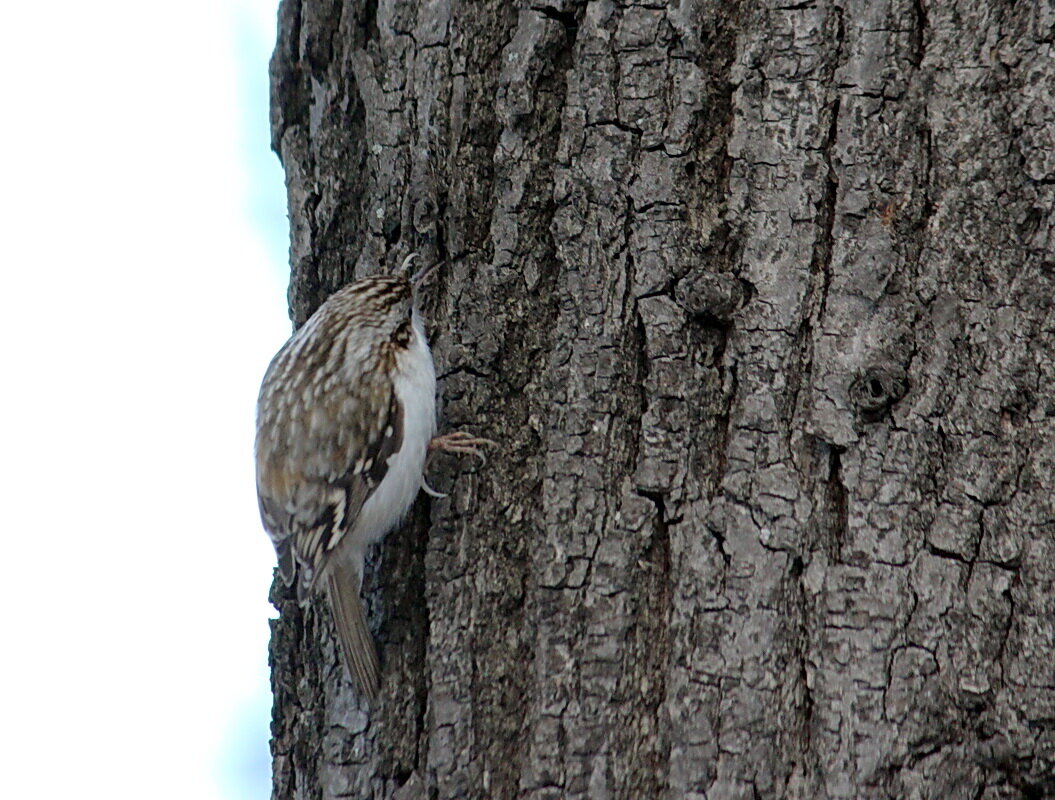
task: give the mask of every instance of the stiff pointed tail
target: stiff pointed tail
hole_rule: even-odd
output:
[[[375,699],[379,690],[380,676],[380,667],[375,644],[369,628],[364,606],[359,593],[359,578],[349,569],[334,568],[327,571],[327,590],[343,659],[349,673],[363,694],[370,700]]]

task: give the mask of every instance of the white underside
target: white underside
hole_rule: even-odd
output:
[[[369,544],[378,540],[402,521],[421,488],[428,444],[436,432],[436,414],[435,399],[436,383],[434,366],[421,321],[415,311],[414,318],[415,337],[412,346],[398,360],[394,388],[403,405],[404,414],[402,447],[388,459],[388,469],[384,478],[362,507],[355,526],[350,537],[362,553]]]

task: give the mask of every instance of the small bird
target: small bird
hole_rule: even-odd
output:
[[[422,318],[415,304],[415,290],[431,269],[414,276],[382,275],[359,280],[332,295],[277,353],[265,373],[258,399],[255,453],[258,500],[263,524],[276,548],[280,575],[288,586],[296,583],[298,600],[305,605],[316,588],[327,592],[345,664],[363,694],[372,699],[379,689],[380,666],[360,595],[366,548],[402,522],[421,487],[433,494],[423,479],[428,453],[435,450],[480,455],[480,447],[494,443],[460,431],[436,438],[435,370]],[[403,274],[415,256],[405,260]]]

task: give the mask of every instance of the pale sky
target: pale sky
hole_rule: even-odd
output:
[[[251,466],[254,398],[267,361],[291,331],[286,311],[287,231],[281,169],[268,148],[267,61],[274,42],[277,0],[191,0],[163,5],[136,0],[5,4],[0,69],[3,103],[0,148],[4,158],[0,211],[4,313],[0,317],[0,473],[4,514],[4,630],[0,677],[4,692],[0,747],[5,798],[266,798],[269,793],[268,591],[275,556],[257,518]]]

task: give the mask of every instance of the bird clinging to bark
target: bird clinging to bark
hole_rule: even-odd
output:
[[[427,453],[431,450],[475,454],[490,441],[459,432],[436,438],[435,370],[420,313],[415,306],[415,290],[427,271],[410,280],[402,275],[375,276],[359,280],[332,295],[277,353],[266,371],[257,403],[256,470],[260,514],[277,552],[280,574],[288,585],[296,584],[298,599],[305,604],[314,589],[326,589],[344,661],[363,694],[373,699],[379,687],[379,661],[360,596],[366,547],[400,524],[423,485]]]

